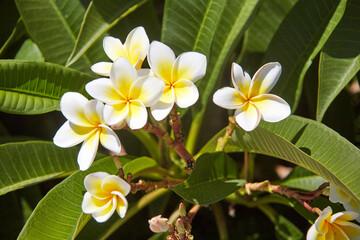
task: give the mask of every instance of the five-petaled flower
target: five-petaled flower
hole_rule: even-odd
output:
[[[337,213],[332,215],[332,211],[331,207],[326,207],[322,212],[315,222],[308,231],[306,239],[309,240],[320,240],[335,239],[333,240],[352,239],[350,240],[360,239],[360,226],[349,221],[353,220],[357,218],[359,214],[355,212],[346,211]]]
[[[124,57],[128,59],[131,64],[137,69],[140,69],[148,51],[149,45],[149,40],[145,31],[143,27],[137,27],[131,31],[128,35],[124,44],[118,39],[113,37],[108,36],[103,39],[103,46],[104,50],[107,55],[113,62],[120,57]],[[91,66],[92,71],[100,75],[105,76],[109,76],[112,64],[111,62],[100,62],[95,64]]]
[[[60,103],[60,109],[64,116],[68,119],[57,132],[53,139],[55,145],[65,148],[74,146],[82,142],[83,142],[78,155],[78,163],[81,171],[89,168],[95,157],[98,147],[99,141],[107,149],[115,153],[119,153],[121,149],[121,145],[117,136],[111,128],[107,126],[103,118],[103,114],[104,104],[96,100],[89,100],[79,93],[73,92],[67,92],[62,97]]]
[[[149,220],[148,221],[150,230],[156,233],[164,232],[168,231],[169,227],[168,219],[166,218],[161,217],[161,215],[159,215],[154,217]]]
[[[102,78],[94,80],[86,85],[87,92],[93,97],[106,103],[104,110],[104,116],[105,122],[111,125],[121,124],[125,119],[126,122],[131,129],[141,129],[146,123],[148,117],[146,107],[152,106],[154,104],[159,100],[164,89],[164,83],[156,77],[147,75],[141,70],[136,70],[126,58],[121,57],[114,62],[110,72],[110,79],[106,78]]]
[[[359,213],[360,213],[360,203],[347,193],[343,190],[332,183],[330,183],[330,191],[329,200],[334,203],[339,202],[344,205],[345,210],[349,211],[353,211]],[[360,222],[360,215],[357,219],[358,222]]]
[[[165,84],[165,88],[159,101],[151,107],[151,112],[155,119],[159,121],[165,118],[170,112],[175,103],[182,108],[186,108],[194,104],[198,100],[199,94],[198,90],[194,83],[205,75],[207,61],[205,55],[195,52],[187,52],[180,54],[175,60],[175,54],[169,47],[162,43],[157,41],[154,41],[150,44],[148,56],[148,61],[151,68],[156,77],[160,78]]]
[[[291,112],[290,107],[285,100],[275,95],[269,93],[276,83],[281,73],[281,65],[276,62],[272,62],[266,64],[259,69],[251,79],[248,73],[243,71],[243,69],[237,64],[233,62],[231,74],[233,84],[235,88],[225,87],[216,91],[213,97],[213,102],[219,106],[228,109],[236,109],[235,116],[236,121],[240,127],[247,131],[251,131],[254,130],[262,119],[268,122],[277,122],[282,120],[289,116]]]
[[[115,175],[111,175],[105,172],[96,172],[86,176],[84,180],[84,184],[87,191],[84,196],[82,204],[82,209],[84,213],[91,214],[97,222],[104,222],[108,220],[116,210],[120,217],[124,218],[128,207],[128,203],[125,197],[130,191],[131,187],[128,183],[119,177]]]

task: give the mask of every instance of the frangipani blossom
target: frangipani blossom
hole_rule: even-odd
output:
[[[124,218],[128,207],[128,203],[125,197],[129,193],[131,188],[129,184],[125,181],[119,177],[115,175],[111,175],[105,172],[96,172],[86,176],[84,180],[84,184],[87,191],[84,196],[82,204],[82,210],[84,213],[91,214],[97,222],[104,222],[108,220],[116,210],[120,217]]]
[[[147,35],[143,27],[137,27],[131,31],[128,35],[124,44],[118,39],[113,37],[108,36],[103,39],[103,46],[104,50],[107,55],[113,62],[120,57],[125,57],[136,69],[140,69],[148,51],[149,45],[149,40]],[[109,76],[112,65],[112,62],[100,62],[95,64],[91,66],[92,71],[100,75],[105,76]]]
[[[339,202],[344,205],[345,210],[349,211],[353,211],[359,213],[360,213],[360,203],[352,197],[347,193],[332,183],[330,183],[330,191],[329,200],[334,203]],[[360,222],[360,215],[357,219],[358,222]]]
[[[115,125],[125,121],[131,129],[140,129],[146,124],[148,116],[146,108],[156,103],[160,98],[164,88],[164,82],[153,76],[149,76],[142,71],[142,69],[136,70],[126,58],[121,57],[115,61],[111,69],[110,75],[110,79],[106,78],[102,78],[94,80],[87,84],[85,87],[88,93],[93,97],[106,103],[104,110],[104,121],[110,125]]]
[[[355,240],[360,240],[360,226],[354,223],[349,222],[357,218],[359,214],[355,212],[346,211],[337,213],[332,216],[332,211],[331,207],[326,207],[322,212],[315,222],[308,231],[306,238],[308,240],[348,240],[346,239]]]
[[[80,170],[85,170],[89,168],[95,157],[98,147],[99,141],[107,149],[115,153],[120,153],[121,149],[121,144],[116,134],[111,128],[107,126],[103,118],[103,114],[104,104],[96,100],[89,100],[79,93],[73,92],[67,92],[62,97],[60,103],[60,109],[64,116],[68,119],[57,132],[53,139],[55,145],[65,148],[71,147],[83,142],[78,155],[78,162]]]
[[[156,233],[164,232],[168,231],[169,227],[168,220],[169,219],[161,217],[161,215],[159,215],[154,217],[149,220],[148,221],[150,230]]]
[[[285,100],[275,95],[269,93],[276,83],[281,73],[281,65],[276,62],[272,62],[266,64],[259,69],[251,79],[248,73],[243,71],[243,70],[238,64],[234,63],[232,65],[231,75],[233,84],[235,88],[225,87],[216,91],[213,97],[213,102],[219,106],[228,109],[236,109],[235,114],[236,123],[246,131],[251,131],[255,129],[259,123],[261,119],[268,122],[277,122],[282,120],[289,116],[291,112],[290,107]]]
[[[175,53],[166,45],[157,41],[153,41],[149,46],[148,61],[154,75],[162,80],[165,84],[165,88],[159,101],[155,105],[151,107],[151,112],[155,119],[159,121],[165,118],[170,112],[175,103],[182,108],[186,108],[194,104],[198,100],[199,94],[198,90],[194,83],[205,75],[207,62],[205,55],[195,52],[187,52],[180,54],[175,60]]]

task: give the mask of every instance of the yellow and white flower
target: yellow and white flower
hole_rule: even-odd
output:
[[[251,131],[255,129],[259,123],[261,119],[268,122],[277,122],[282,120],[289,116],[291,112],[290,107],[285,100],[275,95],[269,93],[276,83],[281,73],[281,65],[276,62],[272,62],[266,64],[259,69],[251,79],[248,73],[243,71],[243,70],[238,64],[234,63],[232,65],[231,75],[233,84],[235,88],[225,87],[216,91],[213,97],[213,102],[219,106],[228,109],[236,109],[235,114],[236,123],[246,131]]]
[[[168,231],[169,227],[168,219],[166,218],[161,217],[161,215],[159,215],[154,217],[149,220],[148,221],[150,230],[156,233],[164,232]]]
[[[149,40],[144,28],[142,27],[137,27],[131,31],[128,35],[124,44],[117,38],[112,37],[108,36],[103,39],[103,46],[104,50],[107,55],[113,62],[120,57],[124,57],[128,59],[131,64],[137,69],[140,69],[148,51],[149,45]],[[112,64],[111,62],[100,62],[95,64],[91,66],[92,71],[100,75],[105,76],[109,76]]]
[[[64,116],[68,119],[57,132],[53,139],[55,145],[65,148],[71,147],[83,142],[78,155],[78,162],[80,170],[85,170],[89,168],[95,157],[98,147],[99,141],[107,149],[115,153],[120,153],[121,149],[121,145],[117,136],[110,127],[107,126],[103,118],[103,114],[104,104],[96,100],[89,100],[79,93],[73,92],[67,92],[62,97],[60,103],[60,109]]]
[[[180,54],[175,60],[175,53],[166,45],[157,41],[153,41],[149,46],[148,61],[154,75],[159,78],[166,84],[161,99],[155,105],[151,107],[151,112],[155,119],[159,121],[165,118],[170,112],[175,103],[182,108],[186,108],[194,104],[198,100],[199,94],[198,90],[194,83],[205,75],[207,61],[205,55],[195,52],[187,52]]]
[[[306,238],[308,240],[347,240],[349,239],[353,240],[360,239],[360,226],[354,223],[349,222],[357,218],[359,214],[355,212],[346,211],[337,213],[332,215],[332,211],[331,207],[326,207],[322,212],[315,222],[308,231]]]
[[[127,199],[125,197],[129,193],[131,188],[129,184],[125,181],[119,177],[115,175],[111,175],[105,172],[96,172],[86,176],[84,180],[84,184],[87,191],[84,196],[82,204],[82,210],[84,213],[91,214],[97,222],[104,222],[108,220],[116,210],[120,217],[123,219],[127,211],[128,205]]]
[[[113,63],[110,74],[110,79],[106,78],[102,78],[94,80],[87,84],[85,87],[88,93],[93,97],[106,103],[104,110],[104,121],[110,125],[115,125],[125,121],[131,129],[141,129],[146,123],[148,118],[146,107],[152,106],[154,104],[159,100],[164,89],[164,82],[153,76],[149,76],[142,71],[142,69],[136,70],[126,58],[121,57]]]
[[[349,211],[353,211],[359,213],[360,213],[360,203],[347,193],[332,183],[330,183],[330,191],[329,200],[334,203],[339,202],[344,205],[345,210]],[[358,222],[360,222],[360,215],[357,219]]]

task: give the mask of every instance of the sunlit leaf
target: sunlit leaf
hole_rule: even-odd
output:
[[[310,171],[301,167],[295,167],[293,171],[285,179],[281,181],[280,185],[288,186],[288,187],[309,191],[313,191],[317,189],[322,183],[326,182],[326,180]]]
[[[179,184],[171,188],[173,191],[186,200],[195,204],[210,204],[219,201],[235,191],[245,184],[246,180],[238,179],[238,173],[236,165],[234,161],[224,153],[221,152],[217,153],[202,154],[197,160],[195,169],[184,183]]]
[[[131,173],[135,178],[136,176],[135,174],[140,172],[145,169],[153,167],[158,165],[157,164],[156,161],[148,157],[139,157],[125,164],[123,168],[125,176],[129,173]]]
[[[321,121],[326,111],[331,103],[339,93],[360,69],[360,30],[356,27],[360,25],[359,10],[360,12],[360,1],[349,0],[343,18],[330,37],[321,53],[319,71],[319,82],[317,114],[317,120]]]
[[[0,111],[16,114],[39,114],[59,109],[59,102],[61,97],[65,92],[74,91],[87,95],[84,88],[85,84],[92,79],[92,76],[72,69],[66,68],[56,64],[30,61],[10,60],[0,60]]]
[[[29,39],[27,39],[23,44],[17,53],[15,57],[15,59],[22,60],[29,60],[40,61],[44,61],[44,59],[40,50],[36,44]]]

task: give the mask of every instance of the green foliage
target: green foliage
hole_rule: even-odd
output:
[[[285,179],[281,181],[280,185],[286,186],[292,188],[299,189],[307,191],[313,191],[315,190],[322,184],[327,181],[325,179],[319,176],[308,170],[298,166],[294,168],[294,169]]]
[[[174,191],[183,198],[192,203],[204,205],[216,202],[224,198],[238,189],[247,182],[246,181],[238,178],[238,174],[235,162],[224,153],[207,153],[200,156],[197,160],[195,169],[185,182],[176,186],[171,188]]]

